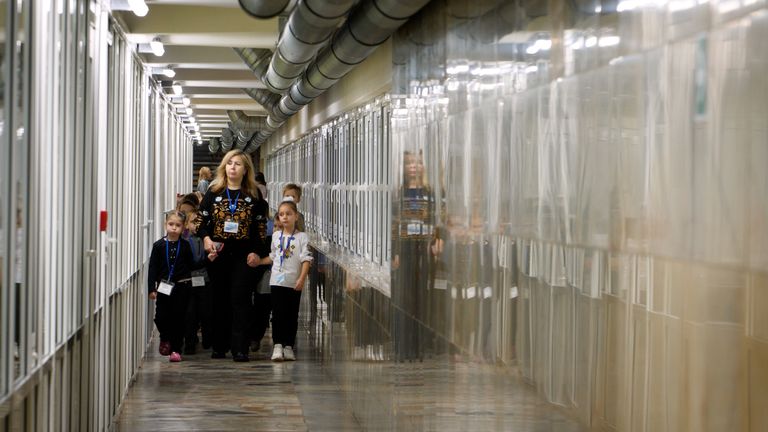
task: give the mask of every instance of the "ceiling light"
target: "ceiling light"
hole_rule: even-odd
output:
[[[162,56],[164,53],[164,47],[159,37],[155,37],[149,44],[152,51],[155,56]]]
[[[191,108],[187,107],[186,109],[186,113],[189,117],[190,116],[193,114],[193,110]]]
[[[129,6],[136,16],[142,17],[146,16],[148,12],[148,8],[144,1],[145,0],[128,0]]]
[[[169,78],[174,78],[176,74],[174,70],[169,67],[162,70],[162,74]]]
[[[181,95],[183,92],[182,86],[180,84],[176,83],[175,82],[172,86],[172,89],[175,95]]]
[[[182,100],[183,105],[188,107],[189,106],[191,102],[189,98],[188,97],[184,97]]]

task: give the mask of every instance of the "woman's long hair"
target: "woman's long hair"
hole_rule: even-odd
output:
[[[249,155],[238,149],[234,149],[226,153],[216,170],[216,177],[209,188],[213,193],[217,194],[223,191],[228,185],[226,171],[226,167],[229,161],[234,157],[239,156],[243,163],[245,168],[243,179],[241,185],[241,190],[247,195],[253,197],[258,197],[258,192],[255,177],[254,167],[251,159]]]

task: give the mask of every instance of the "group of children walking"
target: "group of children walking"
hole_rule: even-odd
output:
[[[229,350],[234,361],[249,361],[248,353],[251,339],[258,345],[268,326],[271,308],[273,350],[272,361],[296,361],[295,346],[301,295],[310,267],[309,237],[303,231],[303,220],[297,206],[301,196],[299,185],[289,184],[283,190],[283,199],[278,207],[270,240],[266,221],[267,206],[262,193],[249,185],[254,175],[249,156],[235,149],[225,155],[214,180],[198,208],[193,199],[185,197],[179,204],[178,209],[167,213],[165,219],[166,235],[153,244],[148,269],[148,288],[150,298],[156,300],[155,323],[160,334],[159,352],[173,362],[181,362],[181,353],[194,354],[197,341],[198,328],[202,330],[202,348],[213,348],[211,358],[225,358]],[[264,285],[268,278],[268,293],[258,291],[259,280]]]

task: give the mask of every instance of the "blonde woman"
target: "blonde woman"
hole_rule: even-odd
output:
[[[204,197],[200,207],[202,222],[198,234],[202,239],[210,261],[208,268],[213,294],[213,325],[212,358],[226,358],[226,352],[231,350],[234,361],[247,362],[250,342],[248,329],[252,310],[250,290],[253,281],[259,280],[265,268],[258,268],[261,258],[269,256],[270,246],[266,236],[266,228],[268,208],[266,202],[260,199],[255,180],[254,168],[250,157],[240,150],[232,150],[225,155],[216,171],[216,177]]]
[[[197,189],[200,193],[205,194],[210,186],[210,180],[212,179],[212,175],[211,170],[205,166],[199,169]]]

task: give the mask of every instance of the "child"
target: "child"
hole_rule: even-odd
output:
[[[295,203],[297,208],[301,200],[302,190],[296,183],[290,183],[285,185],[283,189],[283,196],[284,200],[289,197]],[[302,232],[305,232],[304,215],[300,212],[298,212],[297,229]]]
[[[156,300],[155,323],[160,333],[160,344],[159,351],[161,355],[170,355],[169,360],[173,362],[181,362],[180,354],[183,342],[184,324],[184,319],[191,286],[191,271],[195,265],[190,245],[187,241],[180,241],[186,218],[183,212],[173,211],[166,214],[166,236],[157,241],[153,245],[148,268],[148,287],[150,299]]]
[[[287,200],[282,202],[278,208],[278,217],[282,228],[273,232],[270,255],[261,260],[261,264],[272,264],[271,276],[270,280],[273,316],[273,338],[274,346],[271,360],[276,361],[292,361],[296,359],[293,349],[298,325],[298,314],[302,290],[307,276],[312,258],[308,248],[309,239],[307,235],[297,229],[298,209],[293,201]]]
[[[196,350],[198,328],[202,330],[202,344],[205,349],[209,348],[212,340],[212,330],[210,321],[212,313],[211,306],[211,297],[208,274],[206,268],[191,271],[191,291],[186,316],[184,354],[195,354]],[[198,216],[196,211],[188,211],[187,216],[186,228],[182,236],[190,244],[194,262],[204,262],[207,254],[204,249],[202,239],[197,236]]]

